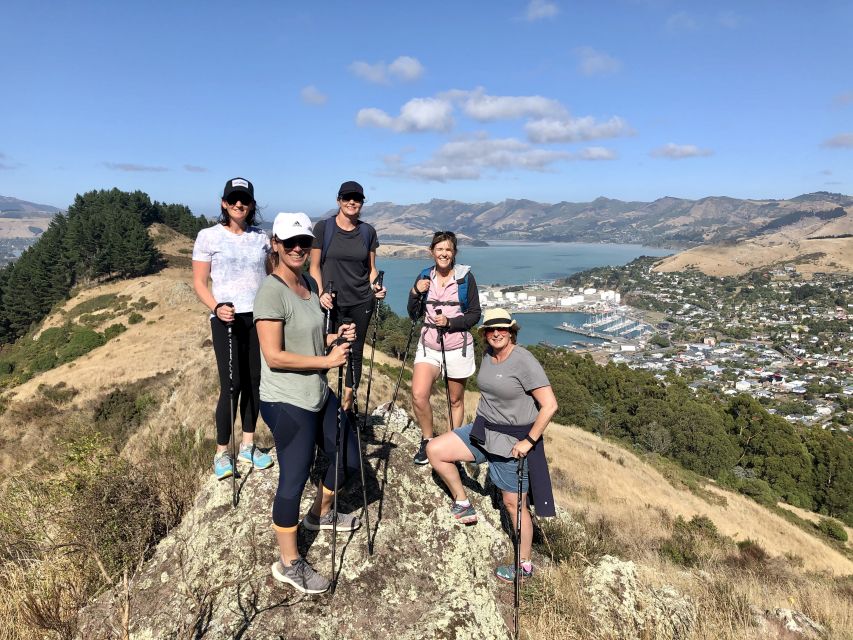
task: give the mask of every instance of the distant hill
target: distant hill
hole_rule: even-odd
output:
[[[58,208],[48,205],[40,204],[22,200],[12,197],[4,196],[0,196],[0,218],[29,218],[38,217],[49,218],[62,210]]]
[[[711,197],[695,200],[666,197],[651,202],[623,201],[601,197],[586,203],[563,202],[552,204],[509,199],[499,203],[472,203],[434,199],[429,202],[407,205],[379,202],[365,207],[364,217],[375,226],[381,238],[420,241],[426,233],[439,229],[450,229],[465,237],[487,241],[497,239],[626,243],[683,247],[743,240],[773,229],[778,230],[806,218],[820,217],[824,219],[843,216],[848,209],[853,209],[853,196],[818,191],[788,200],[760,200]]]
[[[655,270],[667,272],[697,269],[709,275],[722,276],[744,274],[754,270],[794,265],[800,273],[809,274],[817,272],[834,273],[853,273],[853,206],[846,209],[838,207],[808,214],[787,214],[761,227],[758,235],[735,242],[712,244],[695,247],[664,259],[655,266]]]

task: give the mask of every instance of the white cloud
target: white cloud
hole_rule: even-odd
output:
[[[464,113],[475,120],[482,122],[529,117],[539,118],[564,116],[568,113],[565,107],[555,100],[536,95],[530,96],[494,96],[486,94],[482,86],[472,91],[452,90],[439,95],[441,97],[459,104]]]
[[[196,173],[202,173],[209,172],[207,168],[197,165],[185,164],[183,167],[185,171]]]
[[[529,21],[535,21],[547,18],[554,18],[559,12],[559,8],[556,3],[546,0],[530,0],[525,11],[525,19]]]
[[[416,59],[409,56],[400,56],[389,65],[388,70],[390,74],[403,81],[413,81],[418,79],[424,74],[424,66]]]
[[[385,128],[398,132],[449,131],[453,128],[452,105],[445,100],[433,98],[416,98],[405,103],[401,109],[399,116],[393,117],[380,109],[372,108],[360,109],[356,117],[357,126]]]
[[[617,115],[603,122],[599,122],[590,116],[577,118],[567,117],[562,119],[548,118],[531,121],[525,125],[525,130],[529,139],[536,143],[573,142],[632,135],[633,131],[625,120]]]
[[[674,14],[669,17],[666,22],[666,29],[673,33],[694,31],[698,25],[696,20],[691,15],[683,11]]]
[[[369,82],[376,84],[390,84],[392,77],[398,80],[406,82],[416,80],[422,76],[425,70],[422,64],[415,58],[408,56],[400,56],[389,65],[382,61],[373,64],[363,61],[354,61],[349,68],[355,75]]]
[[[324,105],[328,99],[327,95],[323,94],[315,85],[307,85],[301,89],[300,96],[303,102],[310,105]]]
[[[823,147],[832,148],[853,148],[853,133],[840,133],[826,140],[822,144]]]
[[[167,167],[146,165],[131,163],[124,163],[104,162],[103,165],[110,169],[127,172],[165,172],[170,170]]]
[[[575,49],[575,53],[579,58],[579,69],[581,73],[588,76],[608,74],[618,72],[621,68],[621,62],[617,59],[603,52],[598,51],[591,47],[587,46]]]
[[[740,27],[742,23],[742,18],[733,11],[722,11],[717,17],[717,22],[723,27],[729,29],[736,29]]]
[[[603,147],[593,146],[595,147],[588,147],[582,150],[579,157],[583,160],[596,161],[615,160],[618,156],[616,152],[610,149]]]
[[[660,147],[655,149],[650,152],[651,157],[660,157],[672,159],[682,159],[694,157],[701,157],[713,155],[713,151],[709,149],[702,149],[695,145],[681,145],[673,143],[668,143]]]
[[[371,64],[364,61],[355,61],[349,67],[350,71],[355,75],[369,82],[377,84],[388,84],[386,64],[382,62]]]
[[[453,140],[442,145],[430,159],[420,163],[405,165],[399,155],[385,158],[387,171],[396,175],[403,174],[420,180],[444,182],[452,180],[470,180],[479,179],[484,172],[493,171],[527,170],[532,171],[547,171],[552,164],[558,161],[571,159],[571,154],[567,152],[538,149],[528,143],[513,138],[491,139],[485,134]]]

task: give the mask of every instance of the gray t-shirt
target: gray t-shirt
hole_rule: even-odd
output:
[[[477,383],[481,392],[481,398],[476,412],[491,423],[498,424],[524,425],[534,422],[539,411],[530,392],[538,388],[551,385],[541,365],[531,353],[522,347],[515,345],[507,359],[500,363],[495,363],[487,350],[483,358],[477,377]]]
[[[323,356],[325,352],[323,328],[324,316],[317,294],[312,291],[309,300],[302,299],[280,280],[274,276],[268,276],[261,285],[254,300],[254,322],[261,320],[278,320],[282,322],[282,349],[300,355]],[[311,411],[319,411],[325,402],[328,390],[325,372],[320,370],[298,371],[271,369],[262,356],[261,367],[260,400],[270,402],[283,402]]]

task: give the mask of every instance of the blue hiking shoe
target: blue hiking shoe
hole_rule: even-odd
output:
[[[508,583],[513,583],[515,579],[515,566],[511,564],[497,566],[495,573],[496,577],[501,580]],[[533,576],[533,565],[529,562],[521,562],[521,573],[520,577],[522,581]]]
[[[238,462],[244,462],[253,465],[255,469],[266,469],[272,466],[273,462],[271,456],[267,453],[263,452],[252,444],[248,445],[241,444],[239,449],[238,458]]]
[[[234,470],[232,461],[228,452],[223,452],[215,455],[214,459],[213,470],[216,477],[219,480],[227,478],[233,475]]]

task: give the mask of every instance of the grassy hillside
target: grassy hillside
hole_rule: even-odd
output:
[[[213,437],[212,414],[218,387],[206,313],[191,291],[187,258],[190,241],[171,235],[157,245],[172,265],[154,275],[79,290],[26,339],[38,338],[46,329],[85,322],[96,331],[120,321],[128,330],[82,356],[32,378],[6,392],[0,424],[0,487],[4,496],[0,516],[0,638],[72,638],[77,608],[108,586],[130,580],[155,543],[175,526],[192,505],[199,482],[208,476]],[[696,638],[765,638],[752,625],[751,605],[760,609],[796,608],[829,627],[838,638],[853,637],[851,606],[853,565],[850,548],[821,536],[805,516],[785,518],[742,496],[721,489],[658,458],[643,457],[582,430],[552,424],[546,441],[559,504],[583,532],[582,537],[561,525],[543,524],[541,577],[525,586],[524,625],[531,637],[588,638],[588,598],[581,585],[582,570],[605,552],[638,562],[640,579],[655,586],[670,584],[699,604]],[[390,398],[396,361],[378,354],[371,406]],[[437,387],[434,401],[439,431],[444,429],[444,391]],[[473,415],[478,395],[466,396],[466,414]],[[271,442],[263,425],[258,430],[262,446]],[[399,404],[410,406],[405,386]]]

